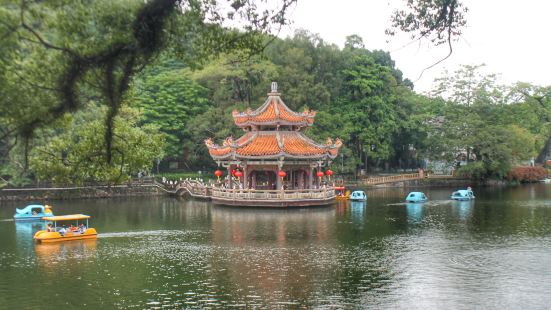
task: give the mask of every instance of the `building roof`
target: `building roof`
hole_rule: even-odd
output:
[[[331,159],[336,157],[339,149],[342,145],[341,139],[337,139],[334,142],[329,138],[325,144],[319,144],[308,138],[298,131],[255,131],[246,133],[245,135],[234,141],[231,137],[227,138],[221,146],[217,145],[210,139],[204,140],[207,146],[210,154],[214,159],[267,159],[285,157],[283,158],[316,159]]]
[[[262,106],[253,111],[249,109],[245,112],[233,111],[232,115],[234,119],[235,124],[240,127],[246,127],[254,125],[271,125],[296,126],[303,127],[310,126],[313,124],[316,113],[317,112],[309,110],[299,113],[292,111],[282,100],[279,93],[277,91],[277,83],[273,82],[272,85],[272,91],[268,93],[268,97]]]

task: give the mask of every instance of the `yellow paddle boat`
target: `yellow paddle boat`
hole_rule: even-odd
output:
[[[345,192],[345,187],[343,186],[337,186],[335,187],[336,193],[336,199],[339,200],[346,200],[350,199],[350,190],[346,190]]]
[[[89,215],[79,214],[72,214],[74,215],[51,216],[42,218],[44,221],[53,222],[53,226],[49,222],[47,230],[41,230],[35,233],[34,238],[37,242],[44,243],[56,242],[97,238],[97,231],[93,228],[88,228],[88,223]],[[57,222],[64,222],[67,221],[76,222],[76,226],[72,226],[68,228],[64,225],[59,226]]]

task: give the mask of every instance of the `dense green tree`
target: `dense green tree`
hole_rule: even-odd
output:
[[[194,81],[190,79],[190,74],[188,69],[165,70],[156,74],[145,74],[138,79],[134,84],[131,98],[132,102],[143,110],[143,124],[153,124],[159,127],[160,131],[165,132],[166,142],[165,155],[171,157],[179,159],[182,155],[185,138],[191,136],[186,129],[187,124],[195,117],[205,112],[208,108],[208,100],[206,94],[207,90]]]
[[[155,126],[149,125],[137,126],[139,115],[136,111],[128,108],[122,108],[114,123],[113,157],[111,162],[104,161],[106,150],[103,139],[105,128],[101,117],[96,116],[106,114],[107,109],[103,107],[88,108],[92,115],[78,115],[69,123],[66,131],[49,139],[46,144],[33,148],[30,161],[31,168],[39,180],[47,180],[57,184],[81,184],[88,181],[116,184],[123,182],[140,171],[150,170],[155,159],[163,156],[164,139]],[[83,118],[90,118],[84,122]]]
[[[8,44],[3,62],[12,64],[6,67],[7,91],[8,95],[0,101],[3,110],[11,105],[16,94],[25,93],[34,100],[22,104],[20,109],[7,109],[10,116],[1,127],[8,133],[16,133],[28,140],[38,128],[46,126],[64,115],[85,108],[86,97],[93,96],[110,110],[105,117],[106,161],[110,162],[114,120],[127,94],[133,76],[155,59],[161,50],[168,49],[189,66],[196,66],[218,53],[237,50],[253,53],[265,46],[264,37],[257,34],[269,32],[272,28],[286,23],[285,12],[294,0],[284,0],[275,7],[267,5],[261,8],[253,1],[236,2],[229,5],[215,1],[152,0],[148,1],[7,1],[2,3],[2,45]],[[244,31],[238,31],[227,27],[228,22],[241,26]],[[33,113],[24,113],[27,106]],[[82,90],[90,93],[82,97]]]
[[[395,105],[396,101],[395,92],[397,84],[389,68],[377,64],[366,54],[354,54],[350,60],[350,66],[343,71],[344,79],[344,88],[341,106],[345,107],[345,114],[353,126],[349,135],[351,145],[355,145],[358,153],[362,153],[374,160],[387,160],[392,154],[391,144],[394,135],[398,130],[398,123]]]

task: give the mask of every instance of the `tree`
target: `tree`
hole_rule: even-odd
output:
[[[386,34],[393,37],[399,31],[410,34],[412,42],[427,40],[436,46],[447,43],[449,52],[445,57],[437,61],[423,70],[418,78],[420,78],[425,70],[432,68],[449,57],[453,53],[452,41],[457,40],[461,34],[463,28],[466,24],[465,14],[468,10],[460,0],[406,0],[406,9],[400,10],[395,10],[393,14],[391,27],[386,30]]]
[[[157,72],[157,74],[151,73],[147,73],[141,76],[134,84],[130,100],[138,107],[143,110],[143,124],[153,124],[159,127],[160,131],[166,134],[166,143],[165,154],[170,157],[181,159],[185,138],[190,136],[186,126],[193,118],[205,112],[208,108],[208,100],[206,94],[207,90],[194,81],[190,79],[191,74],[188,69],[176,69]]]
[[[119,184],[138,172],[151,169],[154,160],[163,156],[164,139],[155,126],[148,125],[137,127],[139,115],[136,111],[128,108],[122,108],[114,121],[114,138],[112,162],[106,162],[104,158],[107,151],[103,144],[103,136],[105,129],[101,117],[96,116],[108,113],[106,107],[89,107],[87,111],[93,111],[92,115],[77,114],[77,117],[72,120],[64,132],[52,138],[44,145],[35,147],[31,154],[30,165],[39,180],[49,180],[57,184],[81,184],[88,181],[99,182],[106,182],[112,184]],[[90,118],[84,123],[82,118]]]
[[[363,153],[367,163],[367,156],[374,160],[384,160],[389,158],[392,153],[391,145],[393,137],[398,129],[398,123],[395,107],[395,88],[397,84],[389,68],[377,64],[366,54],[358,53],[351,55],[350,66],[343,71],[344,79],[344,86],[341,106],[345,106],[344,113],[353,125],[349,134],[350,139],[349,143],[356,146],[357,154]]]
[[[253,53],[265,46],[264,38],[256,34],[270,32],[273,28],[287,23],[285,13],[294,0],[285,0],[276,8],[259,9],[254,1],[238,1],[225,6],[216,0],[184,1],[178,0],[124,1],[25,1],[7,2],[2,7],[1,45],[9,44],[4,62],[14,64],[7,66],[6,79],[10,81],[24,80],[24,84],[8,83],[10,94],[29,93],[34,99],[28,105],[32,112],[18,118],[18,111],[10,109],[6,122],[1,126],[6,134],[18,134],[28,141],[39,128],[44,127],[68,113],[73,113],[86,107],[86,96],[93,96],[109,109],[104,121],[105,160],[110,163],[112,156],[114,121],[126,96],[133,76],[152,61],[163,50],[168,48],[190,66],[195,66],[216,54],[238,49]],[[228,20],[242,25],[242,32],[227,27]],[[10,106],[13,95],[0,101],[0,106]],[[90,93],[82,97],[82,89]]]
[[[497,84],[497,74],[485,74],[480,72],[485,65],[481,64],[479,65],[462,65],[459,69],[452,73],[445,71],[442,77],[435,79],[435,86],[430,92],[430,96],[435,97],[441,97],[456,104],[462,104],[468,106],[475,104],[502,104],[507,103],[506,91],[504,86]]]

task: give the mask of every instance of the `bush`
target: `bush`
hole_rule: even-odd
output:
[[[485,178],[487,173],[487,169],[485,168],[484,163],[480,161],[475,161],[477,162],[472,162],[458,168],[457,173],[456,171],[457,176],[463,177],[467,177],[471,179],[481,179]]]
[[[509,172],[507,176],[508,180],[513,181],[517,181],[522,183],[529,182],[536,182],[545,178],[548,177],[548,170],[541,166],[537,166],[533,167],[515,167]]]

